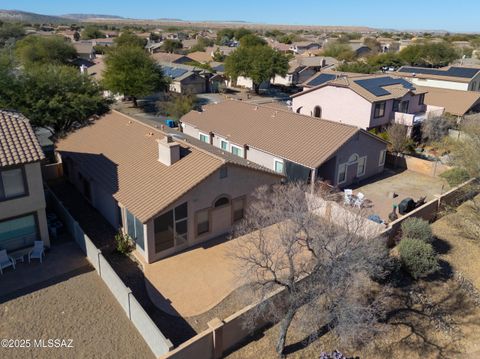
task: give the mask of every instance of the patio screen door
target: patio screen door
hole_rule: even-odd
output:
[[[34,214],[29,215],[5,221],[0,222],[0,249],[5,249],[8,251],[12,251],[32,245],[35,239],[37,239],[37,228]]]

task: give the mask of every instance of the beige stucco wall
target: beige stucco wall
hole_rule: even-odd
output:
[[[408,78],[409,81],[418,86],[424,86],[449,89],[467,91],[469,88],[469,83],[458,82],[433,79],[412,78]]]
[[[48,230],[45,211],[46,205],[40,163],[36,162],[24,166],[29,196],[26,196],[1,202],[0,203],[0,220],[20,216],[24,214],[36,213],[38,222],[38,227],[41,239],[43,240],[46,246],[50,246]]]
[[[228,165],[228,176],[225,178],[220,178],[219,171],[215,172],[196,187],[179,199],[173,204],[157,215],[160,215],[177,206],[188,201],[188,239],[186,243],[180,246],[169,249],[160,253],[155,253],[154,224],[154,219],[149,220],[146,224],[145,239],[145,260],[150,263],[189,247],[213,238],[230,231],[231,227],[231,205],[214,209],[212,208],[215,200],[224,195],[232,199],[245,196],[248,204],[248,198],[255,188],[267,184],[271,184],[280,182],[280,177],[275,175],[257,171],[234,165]],[[196,237],[195,214],[197,211],[211,207],[210,228],[210,232]]]

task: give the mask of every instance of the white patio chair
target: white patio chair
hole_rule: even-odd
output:
[[[0,253],[0,272],[3,276],[3,268],[6,268],[12,266],[14,270],[15,268],[15,260],[11,257],[7,255],[7,251],[5,250],[1,250]]]
[[[351,189],[345,189],[344,192],[344,204],[346,205],[350,205],[352,204],[353,190]]]
[[[43,241],[36,241],[35,240],[33,249],[28,254],[28,260],[30,264],[31,259],[39,259],[41,264],[42,262],[42,258],[44,255],[44,246]]]
[[[365,199],[365,195],[363,193],[359,192],[356,197],[354,204],[355,207],[361,208]]]

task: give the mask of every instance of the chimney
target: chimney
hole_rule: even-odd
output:
[[[164,135],[166,136],[162,139],[157,139],[158,147],[158,160],[165,165],[169,166],[180,160],[180,146],[178,143],[174,142],[172,136],[168,135]]]

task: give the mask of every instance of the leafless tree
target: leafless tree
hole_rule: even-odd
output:
[[[455,120],[449,117],[445,116],[440,116],[436,117],[430,118],[424,121],[421,128],[422,132],[422,139],[431,143],[437,143],[443,140],[448,134],[449,129],[452,129],[455,125]]]
[[[408,144],[407,131],[407,126],[397,123],[393,123],[386,130],[391,147],[391,151],[397,154],[404,152]]]
[[[243,270],[239,274],[254,290],[262,304],[252,313],[250,324],[257,328],[259,322],[271,321],[279,324],[279,334],[276,350],[279,355],[283,353],[289,328],[294,318],[304,330],[311,334],[311,339],[328,330],[333,331],[341,339],[350,343],[365,340],[375,333],[376,323],[382,312],[379,291],[371,288],[378,288],[371,278],[380,278],[385,275],[384,264],[388,262],[388,254],[385,241],[379,238],[365,238],[360,235],[364,230],[365,218],[359,213],[347,211],[337,212],[334,216],[331,208],[320,208],[332,205],[335,209],[342,206],[328,201],[329,194],[321,193],[325,200],[316,201],[310,194],[306,195],[306,186],[297,182],[273,187],[262,187],[255,192],[244,221],[235,229],[235,236],[243,235],[236,246],[234,255],[239,261],[239,267]],[[273,290],[284,290],[273,300],[265,300]],[[329,214],[322,218],[317,215],[318,211]],[[300,307],[305,314],[297,315]]]

